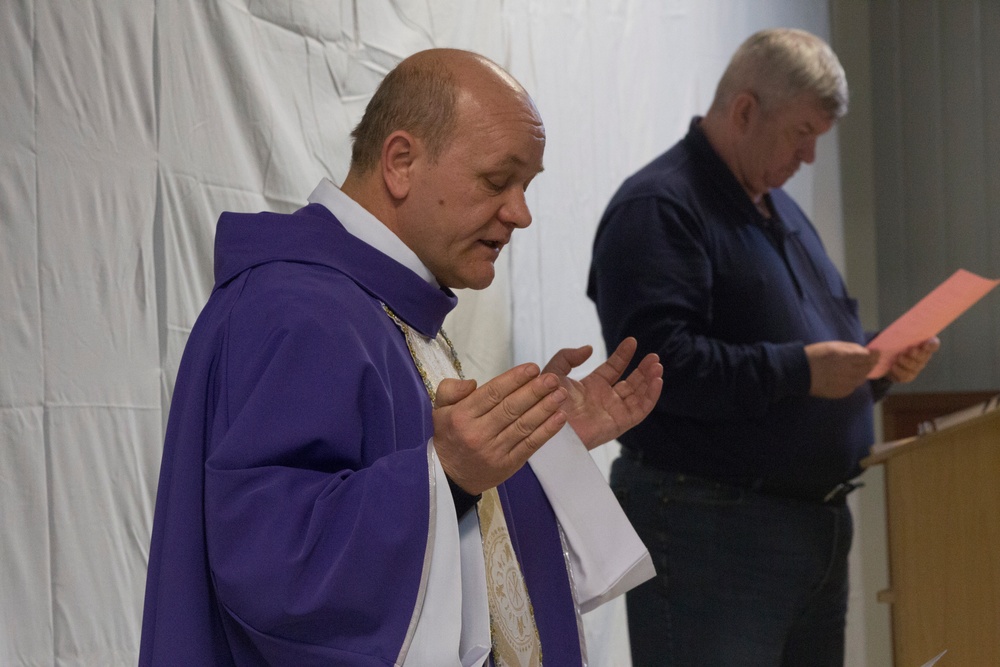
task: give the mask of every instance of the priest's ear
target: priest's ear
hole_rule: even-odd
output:
[[[411,134],[403,130],[397,130],[388,136],[383,144],[380,163],[382,176],[388,191],[393,198],[398,200],[405,199],[410,190],[415,163],[423,152],[423,144]]]

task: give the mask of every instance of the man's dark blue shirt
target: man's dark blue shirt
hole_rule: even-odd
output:
[[[769,219],[762,215],[701,131],[696,117],[686,137],[627,180],[611,200],[600,223],[595,242],[587,295],[596,303],[607,347],[612,350],[625,336],[636,336],[640,345],[635,360],[652,351],[659,354],[664,367],[664,388],[658,405],[645,421],[619,438],[626,447],[642,452],[645,459],[669,470],[749,486],[793,497],[816,498],[859,473],[858,463],[872,443],[873,384],[867,382],[845,399],[832,400],[809,397],[810,375],[804,345],[837,339],[864,344],[868,339],[859,322],[857,307],[806,215],[784,191],[774,188],[766,197],[774,215]]]

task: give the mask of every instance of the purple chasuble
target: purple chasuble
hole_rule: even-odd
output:
[[[435,288],[402,265],[349,234],[325,208],[314,203],[292,214],[222,214],[216,232],[215,287],[188,340],[175,387],[162,459],[148,569],[139,665],[390,665],[396,662],[416,605],[428,535],[429,494],[427,444],[432,435],[431,404],[400,330],[381,308],[384,301],[404,322],[426,336],[434,336],[457,300],[450,291]],[[534,608],[546,666],[581,664],[576,615],[553,511],[528,465],[499,489]]]

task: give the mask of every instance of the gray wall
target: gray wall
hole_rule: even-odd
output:
[[[879,324],[885,326],[960,267],[991,278],[1000,277],[1000,4],[994,0],[951,2],[924,0],[871,0],[870,13],[871,109]],[[941,334],[943,349],[919,379],[901,391],[993,390],[1000,387],[1000,290],[995,290]],[[847,53],[857,45],[842,44],[839,51]],[[844,170],[853,168],[845,160]]]
[[[925,0],[835,0],[831,2],[831,41],[844,66],[851,88],[851,112],[838,124],[844,223],[845,273],[851,292],[860,300],[863,323],[871,330],[889,324],[959,267],[992,278],[1000,277],[1000,106],[1000,4],[994,0],[953,2]],[[1000,390],[1000,288],[983,299],[942,334],[943,348],[919,380],[895,391]],[[888,587],[883,473],[880,467],[865,472],[866,489],[853,499],[857,519],[855,584],[851,588],[862,592],[852,619],[864,624],[856,635],[864,636],[866,665],[890,665],[892,656],[889,607],[876,602],[875,592]]]
[[[852,294],[859,300],[862,320],[867,329],[876,329],[880,322],[877,271],[875,193],[873,141],[870,21],[869,2],[836,2],[831,2],[831,42],[845,69],[851,92],[850,112],[838,125],[842,189],[845,255],[844,270]],[[855,519],[855,540],[852,552],[852,593],[848,623],[859,624],[849,636],[863,637],[862,658],[847,662],[851,667],[892,665],[890,608],[877,602],[877,592],[888,587],[887,545],[883,470],[879,467],[867,471],[863,476],[866,487],[851,498]]]

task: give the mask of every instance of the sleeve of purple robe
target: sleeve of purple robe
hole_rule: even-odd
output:
[[[391,321],[364,299],[317,298],[322,289],[256,294],[252,275],[223,323],[223,342],[218,359],[218,389],[205,460],[204,507],[207,559],[227,638],[237,663],[257,664],[261,657],[273,664],[392,664],[399,659],[419,602],[428,546],[432,491],[427,444],[431,431],[426,394]],[[351,318],[341,317],[341,308],[351,308]]]
[[[150,559],[140,665],[481,664],[489,645],[481,544],[474,512],[459,526],[441,468],[434,458],[429,398],[399,331],[373,298],[337,272],[303,265],[298,272],[282,266],[282,276],[260,276],[272,269],[267,265],[248,271],[215,291],[192,333],[178,377],[165,446]],[[571,546],[580,543],[573,529],[566,532]]]

